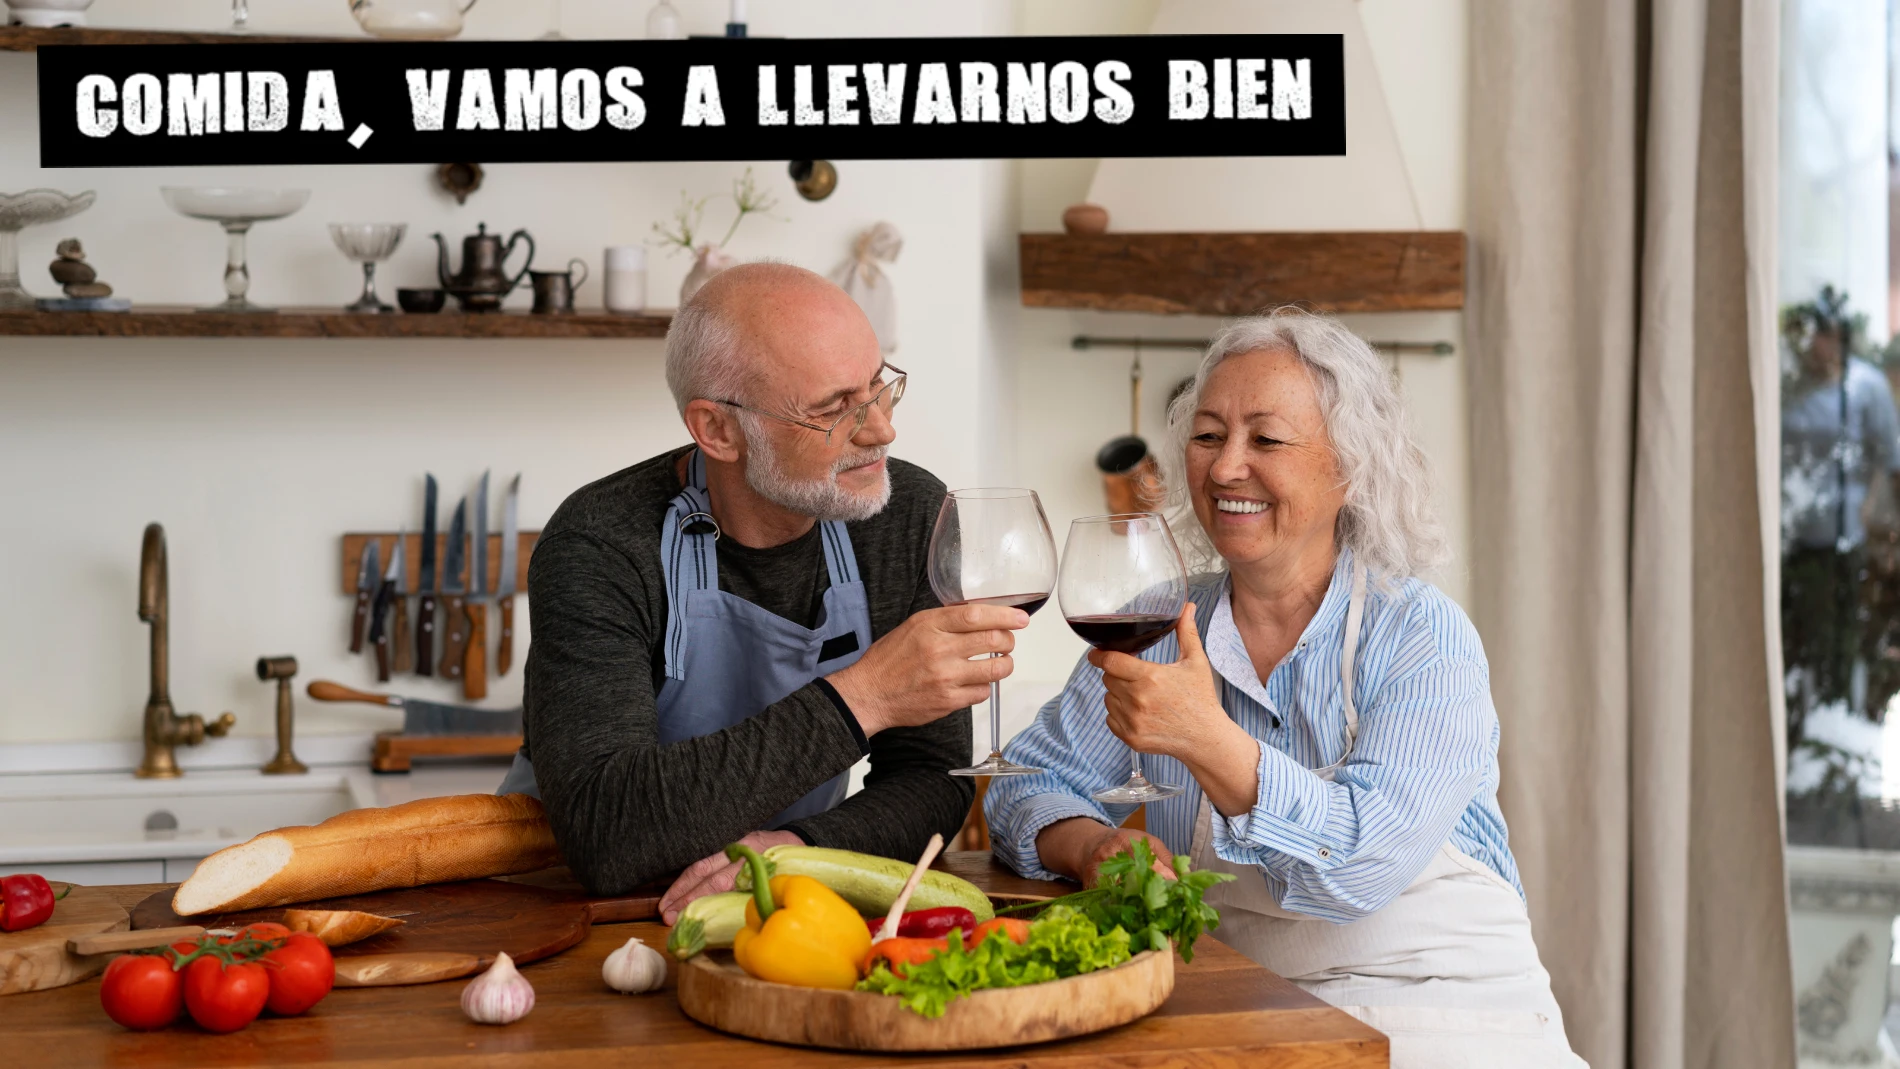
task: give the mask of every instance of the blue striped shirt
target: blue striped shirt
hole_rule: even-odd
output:
[[[1347,730],[1340,685],[1345,623],[1351,591],[1351,555],[1343,550],[1322,603],[1296,645],[1261,683],[1234,624],[1226,575],[1198,577],[1189,589],[1224,711],[1261,744],[1256,802],[1249,812],[1212,822],[1212,845],[1220,859],[1255,867],[1282,909],[1343,923],[1368,915],[1398,897],[1447,841],[1523,892],[1497,800],[1499,725],[1489,693],[1488,668],[1479,637],[1460,607],[1431,584],[1408,578],[1386,592],[1369,585],[1353,675],[1360,733],[1350,755],[1330,783],[1314,773],[1345,755]],[[1128,748],[1106,729],[1102,673],[1083,659],[1065,688],[1005,750],[1009,759],[1049,770],[1046,774],[995,779],[984,803],[996,856],[1026,877],[1053,878],[1036,853],[1036,835],[1057,820],[1080,816],[1119,825],[1132,814],[1133,806],[1095,803],[1090,792],[1118,784],[1129,772]],[[1148,754],[1143,765],[1151,779],[1188,788],[1181,796],[1148,804],[1147,827],[1177,853],[1188,854],[1202,793],[1182,762]],[[1173,634],[1141,655],[1147,660],[1171,664],[1180,656]]]

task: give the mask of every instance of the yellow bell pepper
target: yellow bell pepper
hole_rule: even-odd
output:
[[[729,858],[745,861],[751,869],[754,897],[746,906],[746,926],[734,936],[733,955],[745,973],[762,980],[797,986],[839,989],[852,989],[860,979],[859,966],[872,945],[867,926],[857,910],[835,892],[811,877],[794,875],[768,878],[765,860],[753,849],[735,843],[726,850]]]

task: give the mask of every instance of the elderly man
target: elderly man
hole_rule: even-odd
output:
[[[693,442],[576,490],[548,522],[533,555],[534,633],[525,673],[525,745],[501,790],[539,793],[571,870],[595,893],[617,893],[686,867],[661,901],[667,923],[693,898],[732,887],[724,845],[806,843],[912,858],[933,832],[953,835],[971,807],[972,786],[945,772],[970,762],[970,706],[1011,669],[1013,635],[1029,618],[1018,609],[973,605],[941,608],[926,581],[926,551],[945,486],[920,468],[886,457],[905,373],[884,363],[873,329],[847,294],[819,276],[784,264],[733,267],[706,284],[676,317],[667,339],[667,380]],[[848,769],[867,754],[872,764],[861,793],[845,798]]]

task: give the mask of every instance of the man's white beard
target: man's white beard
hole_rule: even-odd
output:
[[[842,471],[874,462],[885,457],[887,448],[855,449],[834,461],[831,472],[819,479],[800,481],[785,474],[769,437],[754,426],[746,426],[748,453],[745,468],[745,482],[757,494],[782,508],[825,522],[833,521],[854,522],[868,519],[882,511],[888,503],[890,492],[888,468],[880,472],[879,485],[873,494],[854,493],[838,485],[837,476]]]

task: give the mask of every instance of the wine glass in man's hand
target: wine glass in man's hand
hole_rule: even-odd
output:
[[[1061,608],[1073,631],[1097,649],[1136,655],[1154,645],[1174,629],[1186,602],[1186,566],[1164,518],[1153,512],[1084,517],[1072,523],[1062,557],[1058,593]],[[1131,775],[1122,785],[1093,793],[1091,797],[1104,803],[1137,804],[1180,795],[1182,787],[1153,783],[1143,775],[1140,754],[1131,748]]]
[[[1054,541],[1037,495],[1029,489],[987,488],[954,491],[946,497],[936,522],[929,549],[928,577],[934,593],[946,606],[972,603],[1016,607],[1031,615],[1048,600],[1057,575]],[[992,683],[990,701],[991,755],[975,766],[951,771],[951,775],[980,776],[1030,775],[1044,770],[1008,761],[1001,753],[1000,683]]]

